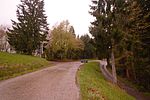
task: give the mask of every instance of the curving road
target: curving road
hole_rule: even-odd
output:
[[[0,100],[78,100],[79,98],[79,90],[77,86],[76,87],[76,83],[75,76],[76,78],[76,73],[78,69],[81,64],[80,62],[69,62],[65,63],[61,63],[56,65],[52,67],[47,68],[42,70],[31,73],[18,77],[14,78],[4,81],[0,82]]]

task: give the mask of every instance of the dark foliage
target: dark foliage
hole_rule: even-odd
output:
[[[16,12],[17,13],[17,17],[18,21],[13,21],[12,19],[12,24],[13,24],[12,28],[8,29],[8,33],[7,31],[8,36],[8,40],[11,46],[13,46],[18,53],[28,54],[31,55],[35,50],[40,48],[40,46],[41,42],[45,41],[48,31],[47,17],[46,16],[44,13],[45,12],[44,7],[44,1],[42,0],[21,0],[21,4],[19,4]]]

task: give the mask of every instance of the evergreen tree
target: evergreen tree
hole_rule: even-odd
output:
[[[44,7],[44,1],[42,0],[21,0],[21,4],[19,4],[16,13],[17,13],[17,17],[18,21],[13,21],[12,19],[12,23],[13,25],[11,29],[8,29],[8,33],[7,31],[8,36],[8,40],[11,46],[13,46],[18,53],[28,54],[31,55],[35,50],[40,48],[40,44],[44,41],[46,40],[46,38],[48,31],[47,16],[46,18]]]
[[[99,56],[103,58],[110,57],[111,54],[112,60],[112,70],[114,78],[115,80],[115,65],[121,69],[125,69],[126,73],[126,77],[131,80],[134,81],[140,85],[141,89],[148,91],[150,90],[150,66],[149,61],[150,63],[150,33],[149,35],[150,27],[150,1],[148,0],[93,0],[93,2],[94,6],[91,6],[91,10],[92,10],[91,14],[96,18],[94,22],[92,22],[92,26],[90,28],[90,32],[94,37],[98,52],[99,52]]]
[[[96,56],[95,52],[96,52],[93,42],[93,40],[94,39],[90,38],[91,37],[87,34],[80,37],[80,38],[84,43],[85,44],[84,49],[82,52],[81,58],[84,59],[89,59],[97,57]]]
[[[150,78],[149,80],[150,74],[149,75],[150,70],[149,63],[150,62],[149,55],[149,50],[150,52],[149,46],[150,48],[149,43],[150,38],[149,35],[149,24],[150,24],[148,20],[149,20],[149,6],[146,7],[146,5],[149,5],[149,1],[142,1],[141,3],[141,0],[132,0],[127,2],[129,3],[128,7],[128,10],[126,18],[127,24],[124,28],[127,30],[125,30],[124,43],[125,43],[124,48],[122,59],[119,61],[123,62],[125,62],[121,64],[124,65],[126,70],[126,77],[139,85],[140,85],[140,89],[143,90],[149,91],[150,89]]]
[[[135,44],[133,48],[134,63],[136,75],[136,82],[140,85],[142,90],[150,91],[150,78],[149,80],[150,74],[150,63],[149,65],[150,59],[150,33],[149,35],[150,27],[150,21],[149,23],[150,15],[150,1],[146,0],[134,0],[136,6],[136,10],[135,10],[131,12],[135,15],[132,16],[133,20],[134,23],[132,23],[134,27],[130,27],[129,29],[133,31],[136,39],[138,38],[138,41],[133,43],[135,43]]]
[[[122,45],[121,45],[124,35],[124,27],[126,23],[125,19],[126,17],[124,16],[126,11],[127,1],[125,0],[94,0],[92,1],[94,5],[92,6],[91,7],[92,12],[91,13],[96,19],[93,23],[92,21],[92,25],[90,29],[90,33],[94,36],[97,47],[98,53],[99,51],[98,55],[102,57],[100,58],[107,58],[107,61],[109,65],[109,60],[111,57],[112,67],[112,71],[115,84],[117,82],[116,73],[115,62],[116,62],[115,58],[117,57],[118,50],[116,49],[121,48]]]
[[[76,37],[75,30],[73,26],[70,26],[69,32],[75,37]]]
[[[105,11],[105,5],[106,5],[104,1],[102,0],[96,1],[98,0],[94,0],[92,1],[93,5],[90,6],[91,9],[90,14],[94,16],[93,17],[97,18],[96,19],[95,21],[90,24],[92,24],[89,30],[93,37],[94,37],[95,41],[96,48],[97,54],[99,59],[106,58],[108,58],[107,55],[108,54],[107,49],[108,51],[107,46],[109,43],[105,37],[106,30],[105,29],[105,21],[104,23],[105,17],[105,13],[104,15]],[[101,53],[102,52],[104,53]]]

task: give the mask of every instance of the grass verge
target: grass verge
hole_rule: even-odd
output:
[[[134,90],[138,91],[144,95],[145,97],[149,97],[150,99],[150,93],[149,92],[145,92],[141,91],[141,89],[142,85],[141,87],[134,82],[134,83],[126,78],[124,78],[120,76],[118,76],[118,79],[122,82],[129,87],[133,88]]]
[[[78,82],[80,87],[80,91],[82,100],[135,100],[135,98],[134,98],[126,93],[126,92],[119,88],[118,86],[114,85],[107,81],[105,79],[100,71],[99,64],[96,62],[89,62],[91,63],[84,64],[78,72],[77,77]]]
[[[145,98],[150,98],[150,93],[148,92],[142,92],[141,89],[142,88],[144,87],[138,85],[136,82],[132,82],[132,81],[126,78],[121,76],[121,75],[118,74],[117,77],[118,80],[125,85],[130,88],[132,88],[136,91],[141,93]],[[107,67],[108,71],[112,74],[112,69],[109,67]]]
[[[14,77],[27,73],[32,72],[45,67],[48,66],[52,65],[49,63],[51,62],[49,62],[44,59],[37,57],[30,56],[24,55],[15,54],[11,54],[3,52],[0,52],[0,80],[2,80]]]

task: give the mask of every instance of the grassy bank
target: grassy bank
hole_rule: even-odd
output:
[[[122,75],[117,74],[117,79],[121,82],[123,83],[130,88],[132,88],[136,91],[142,93],[143,96],[150,98],[150,93],[148,92],[144,92],[140,89],[143,89],[143,87],[138,85],[137,83],[130,80],[126,78],[121,76]],[[112,73],[111,67],[110,69],[109,67],[107,68],[110,73]]]
[[[82,100],[135,100],[134,98],[129,95],[124,91],[122,90],[117,86],[116,86],[105,80],[101,72],[100,71],[99,64],[95,62],[90,62],[90,63],[83,65],[79,71],[78,72],[78,77],[77,79],[80,86],[80,91]]]
[[[141,91],[142,86],[138,86],[140,85],[136,84],[136,82],[133,83],[132,81],[127,79],[128,78],[124,78],[120,76],[118,76],[118,79],[122,82],[129,87],[133,88],[134,90],[138,91],[144,95],[146,97],[150,98],[150,93],[149,92],[145,92]]]
[[[50,63],[44,59],[38,57],[28,56],[26,55],[12,54],[1,52],[0,53],[0,80],[2,80],[17,76],[30,72],[40,69],[47,66],[50,66]]]

